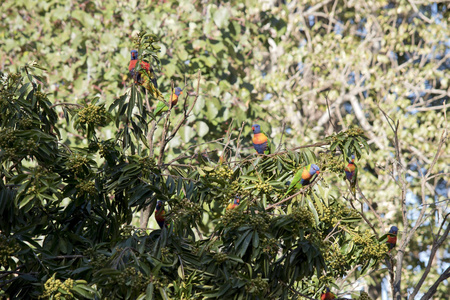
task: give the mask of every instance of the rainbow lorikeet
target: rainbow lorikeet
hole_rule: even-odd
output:
[[[387,242],[389,248],[389,252],[396,246],[397,238],[398,229],[396,226],[392,226],[389,231],[388,233],[388,237]]]
[[[294,176],[294,177],[290,183],[287,191],[283,198],[294,188],[300,188],[307,185],[311,183],[320,172],[320,168],[315,164],[311,164],[299,169]]]
[[[252,127],[252,128],[254,135],[252,140],[254,148],[257,152],[259,154],[270,154],[270,151],[271,145],[270,141],[265,133],[261,131],[260,126],[261,125],[255,124]]]
[[[182,90],[180,87],[176,87],[170,98],[168,102],[171,107],[174,107],[176,104],[177,106],[179,96],[182,94]],[[159,101],[156,106],[155,110],[154,111],[154,115],[157,116],[161,114],[161,113],[169,110],[169,108],[166,103],[167,102],[161,101]]]
[[[129,72],[132,78],[134,79],[135,83],[140,85],[151,92],[155,97],[161,96],[161,93],[159,92],[155,73],[148,62],[142,61],[140,63],[140,69],[137,73],[136,69],[136,65],[138,61],[138,50],[131,50],[131,59],[129,65]]]
[[[356,156],[352,155],[347,166],[345,167],[345,171],[346,179],[349,181],[352,193],[355,194],[355,190],[357,179],[358,169],[355,163],[354,164],[355,157]]]
[[[155,218],[160,228],[166,227],[167,225],[165,218],[165,211],[163,206],[163,202],[160,200],[158,200],[157,203],[155,210]]]
[[[329,300],[336,299],[336,298],[335,294],[332,293],[328,287],[327,287],[325,292],[321,294],[321,300]]]
[[[228,205],[226,209],[228,210],[236,208],[240,203],[240,197],[238,196],[236,196],[233,202],[228,204]]]

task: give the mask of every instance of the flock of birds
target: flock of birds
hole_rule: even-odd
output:
[[[136,68],[138,61],[138,50],[131,50],[131,59],[129,65],[129,73],[134,80],[135,84],[139,85],[150,91],[159,98],[160,93],[154,93],[155,90],[159,92],[155,73],[147,61],[140,61],[140,68]],[[289,186],[283,198],[294,189],[298,189],[310,184],[320,172],[320,168],[315,164],[310,164],[297,171],[292,180],[285,183]],[[271,151],[271,143],[266,134],[261,129],[259,124],[252,125],[253,136],[252,140],[254,148],[258,154],[270,155]],[[169,107],[162,98],[157,104],[154,111],[154,115],[157,116],[177,105],[178,101],[178,97],[182,94],[182,89],[176,86],[168,102]],[[355,194],[355,191],[357,179],[358,169],[355,163],[355,157],[353,154],[347,166],[345,168],[345,177],[349,182],[352,193]],[[163,201],[158,199],[155,210],[155,218],[160,228],[167,227],[166,215]],[[389,252],[395,247],[397,240],[398,227],[392,225],[387,236],[387,241]],[[321,296],[321,300],[328,300],[337,299],[327,286]],[[234,209],[239,206],[241,200],[238,194],[233,201],[225,208],[228,210]]]

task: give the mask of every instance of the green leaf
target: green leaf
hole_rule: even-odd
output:
[[[216,10],[213,17],[214,23],[215,23],[217,27],[221,28],[227,26],[228,26],[229,12],[228,8],[224,6],[222,6]]]

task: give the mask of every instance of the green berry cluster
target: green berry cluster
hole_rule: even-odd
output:
[[[89,168],[88,162],[90,161],[86,158],[76,153],[69,158],[69,159],[67,163],[67,166],[69,170],[70,170],[77,175],[77,174],[81,174],[83,171],[83,167]]]
[[[20,73],[10,73],[8,77],[11,81],[15,82],[20,81],[22,77]]]
[[[105,123],[106,117],[106,110],[103,106],[99,106],[92,104],[88,104],[82,109],[78,112],[78,115],[80,123],[83,124],[102,125]]]
[[[122,286],[126,286],[127,288],[131,287],[134,290],[143,290],[146,286],[150,280],[149,277],[145,276],[143,273],[139,272],[133,267],[129,266],[130,267],[125,268],[121,273],[116,276],[115,275],[114,282],[117,284]]]
[[[77,184],[76,187],[79,191],[80,194],[89,194],[93,195],[98,193],[98,192],[95,186],[95,182],[87,180]]]
[[[142,31],[133,39],[134,45],[135,43],[135,48],[140,48],[141,45],[145,47],[147,49],[151,51],[159,51],[161,47],[153,44],[159,41],[158,37],[154,34],[148,34],[144,31]]]
[[[324,215],[320,216],[320,221],[334,227],[338,224],[338,220],[340,220],[344,218],[353,218],[360,217],[360,215],[356,210],[347,207],[338,203],[333,207],[323,207],[323,214]],[[316,205],[314,204],[316,208],[317,209],[318,209]]]
[[[345,164],[339,156],[335,156],[330,153],[326,153],[321,155],[321,159],[322,165],[323,170],[327,170],[334,173],[342,175],[344,172],[345,168]]]
[[[268,292],[269,288],[269,286],[268,279],[263,279],[261,274],[258,274],[257,277],[248,282],[245,287],[247,292],[250,294],[256,295],[263,296]]]
[[[379,243],[373,236],[370,231],[371,230],[367,230],[361,235],[356,234],[353,238],[354,243],[357,244],[362,245],[362,255],[363,259],[367,259],[367,260],[372,258],[379,259],[383,258],[386,253],[388,249],[387,245],[383,243]]]
[[[258,191],[266,193],[270,193],[273,189],[273,188],[269,183],[259,182],[255,184],[255,187]]]
[[[209,174],[210,176],[225,179],[231,179],[233,176],[233,170],[232,170],[227,166],[222,166],[217,169],[210,172]]]
[[[365,131],[358,127],[350,127],[349,129],[344,132],[350,137],[360,136],[364,136]]]
[[[60,279],[55,279],[55,274],[45,282],[44,286],[44,290],[43,294],[39,297],[39,299],[43,298],[60,299],[63,297],[65,299],[70,299],[74,298],[72,293],[71,290],[72,289],[74,285],[74,281],[73,280],[69,278],[63,282],[62,283]],[[63,290],[64,294],[60,291],[58,290]]]
[[[290,213],[290,217],[294,220],[298,227],[303,228],[308,228],[313,226],[314,224],[314,216],[312,212],[308,209],[305,207],[293,207],[291,215]]]
[[[152,157],[144,157],[139,159],[139,164],[141,165],[144,172],[148,172],[154,170],[156,167],[156,163],[154,158]]]
[[[336,271],[339,276],[341,276],[345,275],[347,271],[349,266],[347,257],[340,251],[340,248],[338,244],[333,244],[325,251],[324,252],[323,250],[325,262],[326,260],[328,265],[329,266]]]
[[[329,224],[332,226],[334,226],[337,224],[338,220],[338,219],[336,216],[336,210],[333,210],[329,207],[324,207],[323,210],[323,214],[320,218],[320,221],[324,223]]]
[[[15,239],[6,237],[5,235],[1,234],[0,235],[0,265],[5,266],[9,265],[8,264],[8,260],[16,253],[20,251],[20,247]]]
[[[134,229],[134,226],[132,225],[123,225],[120,229],[119,231],[121,236],[125,238],[127,238],[131,236]]]
[[[267,214],[259,214],[255,215],[251,215],[249,218],[249,224],[259,231],[264,231],[268,230],[269,226],[270,218]]]
[[[15,142],[17,138],[13,129],[9,128],[7,128],[1,131],[0,132],[0,146],[2,149],[9,148],[13,147]]]
[[[271,256],[275,256],[278,252],[279,251],[279,247],[276,239],[274,238],[270,238],[268,239],[264,237],[265,238],[262,238],[260,242],[262,246],[263,252]]]
[[[178,203],[176,203],[171,211],[170,219],[174,221],[179,221],[190,217],[194,217],[199,216],[202,212],[201,204],[195,203],[186,198],[185,198]]]
[[[160,253],[161,251],[161,256],[163,261],[166,262],[169,257],[170,257],[171,253],[171,249],[167,247],[163,247],[162,249],[161,247]]]
[[[99,269],[103,268],[107,265],[108,261],[108,257],[107,256],[103,254],[98,254],[100,255],[97,255],[93,258],[91,258],[90,263],[95,269]]]
[[[113,144],[109,141],[104,141],[106,142],[99,143],[98,146],[100,156],[103,158],[110,152],[114,149],[114,148]]]
[[[241,226],[247,223],[246,218],[247,220],[247,216],[243,211],[235,209],[234,209],[232,210],[227,210],[223,216],[222,217],[222,223],[227,227],[231,227],[236,228]]]
[[[32,127],[33,123],[33,120],[31,118],[27,118],[23,117],[25,118],[21,118],[18,123],[20,128],[24,129],[28,129]]]
[[[217,264],[221,264],[227,260],[228,259],[228,255],[225,253],[216,253],[213,258],[216,262]]]
[[[366,292],[362,291],[361,290],[360,298],[359,296],[358,300],[372,300],[372,299]]]
[[[43,93],[40,91],[36,91],[35,90],[34,95],[38,100],[45,100],[47,99],[47,95]]]

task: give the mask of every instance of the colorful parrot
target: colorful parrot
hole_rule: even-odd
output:
[[[148,62],[143,61],[142,60],[140,64],[141,68],[138,73],[136,70],[136,65],[138,61],[138,50],[131,50],[131,59],[129,65],[129,72],[132,78],[134,78],[136,84],[138,84],[142,86],[146,89],[150,91],[155,97],[160,97],[161,93],[159,92],[155,73]],[[149,84],[152,83],[152,85]]]
[[[181,88],[180,87],[176,87],[168,102],[173,108],[176,104],[177,106],[179,96],[183,93]],[[157,116],[161,114],[161,113],[169,110],[169,108],[164,101],[159,101],[156,106],[156,107],[154,111],[154,115]]]
[[[320,172],[320,168],[315,164],[310,164],[305,167],[299,169],[290,183],[287,191],[283,198],[295,187],[296,188],[300,188],[307,185],[311,183]]]
[[[321,300],[329,300],[336,299],[336,298],[335,294],[332,293],[328,287],[326,287],[326,292],[321,294]]]
[[[253,141],[253,145],[258,154],[270,154],[271,143],[267,136],[261,131],[260,126],[261,125],[256,124],[252,126],[252,128],[254,135],[252,141]]]
[[[160,228],[166,227],[167,225],[165,218],[165,211],[163,206],[163,202],[160,200],[158,200],[157,203],[155,210],[155,218]]]
[[[388,236],[387,243],[389,248],[389,252],[396,246],[397,238],[398,229],[396,226],[392,226],[389,231]]]
[[[240,197],[238,196],[236,196],[233,202],[229,204],[228,205],[226,209],[227,210],[233,209],[237,207],[240,203]]]
[[[357,179],[358,169],[355,163],[354,164],[355,157],[356,156],[352,155],[347,166],[345,167],[345,171],[346,179],[349,181],[352,193],[355,194],[355,190]]]

